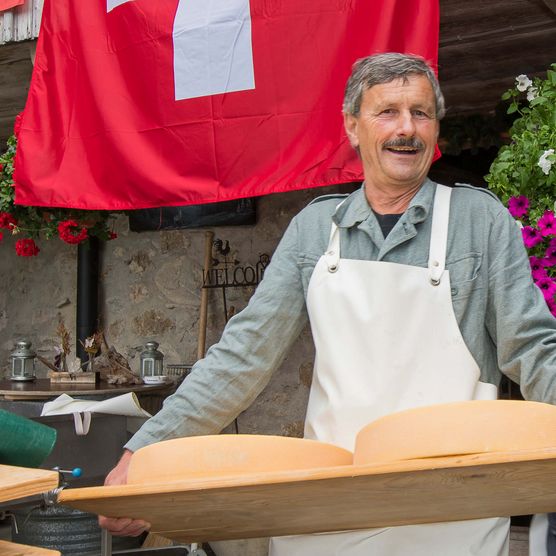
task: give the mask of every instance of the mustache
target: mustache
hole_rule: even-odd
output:
[[[388,141],[384,143],[383,147],[387,148],[396,147],[406,147],[419,150],[424,149],[425,145],[422,141],[415,137],[410,138],[399,138]]]

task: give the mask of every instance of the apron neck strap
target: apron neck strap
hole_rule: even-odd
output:
[[[428,267],[432,285],[439,285],[441,278],[445,268],[449,216],[450,208],[451,188],[437,183],[433,209]]]
[[[430,275],[430,280],[433,285],[439,285],[445,266],[447,242],[451,194],[452,190],[448,187],[437,183],[433,208],[428,267]],[[334,272],[337,270],[340,258],[340,236],[339,231],[335,223],[332,223],[328,247],[324,256],[326,260],[329,271]]]
[[[340,258],[340,235],[339,230],[336,224],[333,221],[332,223],[327,250],[324,255],[329,272],[334,272],[337,270]],[[337,205],[336,210],[345,202],[345,198]]]

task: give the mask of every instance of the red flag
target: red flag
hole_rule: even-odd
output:
[[[344,86],[354,60],[375,52],[398,51],[420,54],[436,65],[438,33],[438,0],[225,0],[221,4],[199,0],[114,0],[87,2],[68,0],[45,0],[33,76],[20,130],[16,161],[16,200],[17,204],[117,210],[207,203],[363,179],[361,167],[343,132],[341,109]]]
[[[23,5],[24,1],[25,0],[0,0],[0,12],[3,11],[10,9],[17,6]]]

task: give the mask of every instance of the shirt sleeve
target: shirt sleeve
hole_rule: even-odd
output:
[[[489,241],[488,250],[489,254],[487,315],[486,324],[488,331],[497,348],[497,357],[500,370],[518,384],[525,399],[556,404],[556,321],[548,309],[542,293],[532,280],[530,264],[523,242],[520,229],[505,209],[494,218]]]
[[[128,450],[134,451],[146,445],[171,438],[219,433],[242,411],[247,408],[267,384],[273,372],[277,369],[307,321],[304,293],[298,265],[298,224],[294,217],[275,252],[262,280],[246,308],[230,320],[225,328],[220,341],[209,349],[205,358],[197,362],[176,392],[165,400],[163,407],[156,415],[147,421],[125,446]]]

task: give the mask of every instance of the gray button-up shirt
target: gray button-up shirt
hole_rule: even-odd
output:
[[[346,197],[335,195],[321,197],[312,202],[293,219],[275,252],[264,278],[245,309],[230,320],[220,341],[209,349],[205,358],[197,363],[175,394],[167,399],[162,410],[145,424],[125,446],[132,451],[155,442],[176,437],[217,433],[250,404],[267,383],[307,321],[305,301],[310,277],[317,262],[327,248],[332,219],[340,229],[342,258],[391,262],[427,268],[435,184],[427,179],[390,234],[384,238],[377,220],[366,200],[363,188]],[[481,381],[498,385],[502,372],[520,384],[525,399],[556,403],[556,321],[549,312],[540,290],[533,284],[528,259],[518,226],[503,205],[488,191],[470,186],[457,186],[452,193],[446,266],[450,273],[453,309],[465,343],[481,369]]]

